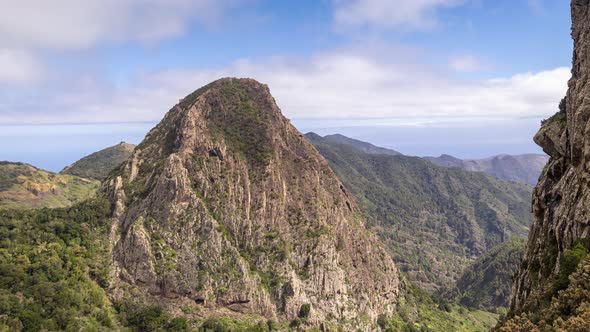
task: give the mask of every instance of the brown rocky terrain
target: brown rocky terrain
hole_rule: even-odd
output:
[[[531,229],[524,261],[514,283],[511,305],[511,315],[520,315],[505,324],[504,330],[565,330],[586,331],[590,322],[587,315],[590,305],[588,263],[584,266],[583,260],[589,250],[590,224],[590,101],[590,35],[590,0],[573,0],[571,4],[572,20],[572,35],[574,43],[573,67],[567,95],[560,105],[558,114],[546,120],[534,139],[551,157],[533,194],[534,223]],[[585,329],[578,329],[586,311]]]
[[[267,86],[250,79],[225,78],[214,82],[190,94],[168,112],[164,118],[135,149],[131,157],[103,182],[101,191],[113,200],[111,239],[113,266],[110,291],[116,299],[132,297],[158,303],[175,312],[191,312],[203,317],[221,315],[239,317],[255,315],[287,322],[303,318],[310,325],[335,323],[354,326],[369,326],[381,314],[393,313],[401,287],[398,272],[393,262],[374,235],[368,232],[355,202],[321,156],[280,112]]]

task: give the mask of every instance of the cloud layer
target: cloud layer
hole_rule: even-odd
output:
[[[385,28],[420,29],[430,28],[438,23],[435,14],[436,9],[452,7],[465,3],[465,0],[333,0],[335,9],[334,14],[335,22],[337,26],[346,28],[371,27]]]
[[[28,52],[22,50],[6,49],[0,49],[0,82],[26,83],[35,81],[42,76],[43,69],[36,59]]]
[[[349,49],[326,51],[304,58],[274,57],[238,60],[230,64],[213,68],[176,68],[170,63],[164,71],[144,73],[139,67],[134,77],[124,77],[125,86],[117,85],[102,72],[66,74],[67,68],[44,69],[42,63],[44,51],[70,53],[111,43],[128,42],[153,43],[183,34],[194,21],[211,24],[227,10],[247,0],[58,0],[50,1],[28,0],[14,1],[0,0],[0,108],[0,124],[144,121],[157,121],[182,97],[208,82],[226,76],[251,77],[268,84],[285,114],[293,119],[392,118],[436,118],[545,117],[556,112],[558,102],[564,94],[570,73],[566,67],[490,79],[468,80],[455,78],[456,72],[477,72],[491,67],[474,56],[466,55],[449,58],[448,68],[432,67],[403,46],[391,46],[386,49],[357,51]],[[337,27],[347,29],[425,29],[437,24],[437,10],[461,5],[471,0],[332,0],[334,23]],[[31,84],[43,76],[45,80]]]
[[[173,70],[137,75],[127,89],[118,89],[88,77],[83,81],[66,82],[43,91],[36,97],[44,101],[43,107],[29,103],[30,97],[14,98],[0,105],[0,123],[156,121],[182,97],[211,81],[226,76],[251,77],[269,85],[272,93],[288,118],[370,118],[511,117],[535,117],[552,115],[557,109],[558,101],[564,96],[570,72],[566,67],[535,73],[524,73],[508,77],[485,80],[462,80],[454,79],[432,68],[416,67],[406,63],[384,62],[368,54],[340,52],[326,53],[304,59],[274,58],[261,61],[240,60],[225,68]]]
[[[119,41],[130,41],[152,42],[182,34],[193,18],[206,23],[212,23],[224,10],[240,0],[73,0],[53,0],[49,1],[27,0],[0,0],[0,48],[26,48],[78,49],[91,47],[102,42]]]

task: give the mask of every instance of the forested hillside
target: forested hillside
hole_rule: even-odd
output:
[[[389,247],[396,261],[411,281],[424,288],[433,290],[454,285],[464,271],[476,258],[512,236],[526,236],[531,221],[530,206],[531,189],[526,185],[501,181],[485,174],[437,166],[421,158],[365,153],[349,145],[330,142],[311,132],[307,137],[328,161],[365,213],[373,229]]]

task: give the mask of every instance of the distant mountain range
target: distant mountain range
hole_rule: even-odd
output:
[[[546,154],[529,154],[513,155],[503,154],[481,159],[460,159],[447,154],[444,154],[438,157],[423,157],[427,160],[440,166],[451,168],[456,168],[476,172],[482,172],[500,179],[513,182],[520,182],[535,186],[541,173],[549,158]],[[372,144],[338,134],[329,135],[322,137],[325,141],[333,143],[349,145],[363,152],[371,154],[402,155],[400,152],[390,149],[376,146]]]
[[[503,180],[515,182],[522,182],[534,186],[537,182],[541,173],[549,158],[547,155],[539,154],[533,154],[511,155],[504,154],[481,159],[471,159],[464,160],[456,158],[452,156],[444,154],[438,157],[426,157],[424,158],[438,165],[453,168],[458,168],[470,171],[481,172],[491,175]]]
[[[503,181],[479,172],[472,172],[438,166],[422,158],[399,155],[366,153],[354,146],[367,146],[339,136],[337,141],[331,136],[325,138],[310,132],[306,136],[329,163],[365,213],[374,230],[390,248],[397,263],[413,283],[430,290],[452,287],[467,267],[478,257],[511,236],[526,236],[531,221],[530,204],[531,188],[525,184]]]

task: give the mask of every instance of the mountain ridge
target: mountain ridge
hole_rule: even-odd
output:
[[[366,229],[355,203],[325,161],[280,112],[267,86],[250,79],[225,78],[211,83],[182,99],[135,149],[132,156],[103,182],[101,192],[111,199],[114,207],[110,242],[114,263],[113,288],[122,291],[131,286],[137,296],[186,305],[211,314],[233,311],[234,315],[257,314],[267,318],[291,321],[301,320],[300,313],[307,306],[306,321],[317,326],[322,322],[355,321],[355,325],[364,326],[360,317],[364,315],[374,322],[379,314],[386,314],[394,310],[400,282],[395,265],[376,239]],[[180,228],[186,234],[195,234],[182,244],[178,241]]]
[[[547,155],[533,153],[515,154],[500,154],[478,159],[461,159],[448,154],[442,154],[438,157],[426,156],[422,158],[440,166],[451,168],[459,168],[467,171],[482,172],[502,180],[514,182],[520,182],[535,186],[541,173],[549,158]],[[309,132],[305,135],[320,137],[333,143],[348,145],[366,153],[372,154],[403,155],[402,153],[392,149],[377,146],[367,142],[345,136],[341,134],[333,134],[321,136],[313,132]]]
[[[69,174],[91,179],[100,180],[104,179],[110,172],[112,170],[126,160],[131,154],[135,146],[135,145],[124,142],[120,142],[119,144],[112,146],[106,148],[93,153],[82,158],[61,170],[59,174]]]
[[[438,165],[446,167],[458,168],[470,171],[483,172],[503,180],[526,183],[532,186],[536,184],[541,173],[549,157],[545,155],[528,153],[516,155],[502,154],[492,156],[480,159],[460,159],[447,154],[444,154],[438,157],[423,157],[426,159]]]

